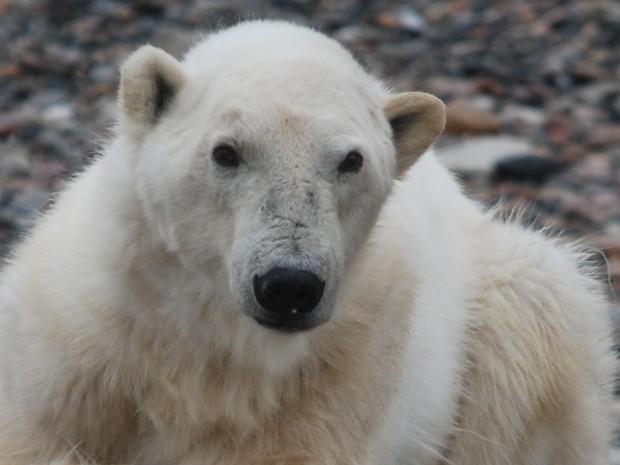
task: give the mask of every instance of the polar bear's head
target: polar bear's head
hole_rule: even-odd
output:
[[[229,293],[240,310],[263,326],[282,331],[305,331],[328,320],[335,305],[340,279],[367,236],[393,184],[432,143],[444,127],[444,104],[424,93],[391,94],[365,72],[341,46],[319,33],[286,23],[252,21],[213,35],[193,48],[180,63],[161,50],[146,45],[129,58],[122,70],[120,97],[122,112],[119,130],[136,152],[137,187],[151,229],[166,248],[204,280],[220,272],[228,277]]]

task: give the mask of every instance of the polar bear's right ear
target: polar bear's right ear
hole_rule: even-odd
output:
[[[384,106],[384,111],[392,128],[394,141],[397,152],[397,176],[401,177],[415,161],[420,156],[429,148],[444,129],[446,118],[445,106],[441,100],[429,94],[421,92],[407,92],[389,96]]]
[[[145,129],[154,124],[166,110],[170,103],[186,82],[186,76],[179,62],[170,55],[160,49],[148,45],[140,48],[129,57],[121,69],[119,100],[123,115],[127,123],[137,126],[136,129]]]

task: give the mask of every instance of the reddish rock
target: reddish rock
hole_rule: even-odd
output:
[[[551,143],[558,145],[567,144],[575,135],[576,130],[574,124],[567,118],[563,116],[554,116],[549,119],[545,125],[548,137]]]
[[[486,110],[482,110],[474,107],[464,100],[454,100],[447,105],[447,116],[446,131],[455,134],[473,134],[496,133],[502,129],[502,123],[500,117],[494,113]]]
[[[589,138],[589,144],[596,146],[601,146],[615,144],[620,143],[620,124],[618,125],[611,125],[600,127],[593,131]]]
[[[1,67],[0,68],[0,78],[14,78],[19,77],[21,71],[19,66],[15,64],[8,64]]]

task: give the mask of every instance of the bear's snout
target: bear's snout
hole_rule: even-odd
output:
[[[295,269],[277,267],[270,270],[261,276],[255,275],[253,279],[254,293],[257,303],[273,317],[273,322],[288,322],[287,326],[296,326],[294,322],[306,319],[307,314],[311,313],[317,306],[321,300],[325,286],[325,282],[312,272]],[[278,329],[279,324],[273,323],[274,329]]]

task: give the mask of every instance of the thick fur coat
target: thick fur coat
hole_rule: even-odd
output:
[[[8,261],[0,275],[0,465],[67,464],[202,465],[605,465],[611,433],[610,394],[614,366],[603,291],[581,253],[544,235],[498,219],[464,196],[450,173],[427,151],[444,127],[444,107],[435,97],[420,93],[393,94],[368,75],[338,44],[316,32],[281,22],[249,22],[215,34],[193,47],[181,63],[160,50],[145,46],[129,58],[122,70],[119,103],[121,115],[112,140],[95,162],[69,186]]]

